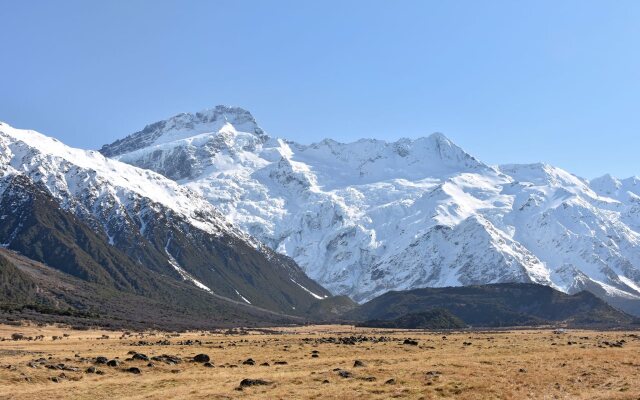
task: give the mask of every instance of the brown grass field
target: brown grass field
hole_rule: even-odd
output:
[[[314,326],[233,333],[203,332],[175,334],[163,332],[129,333],[93,330],[80,331],[50,326],[0,326],[0,372],[0,398],[5,399],[256,399],[379,399],[398,398],[421,399],[457,398],[466,399],[640,399],[640,337],[632,332],[569,331],[555,334],[552,330],[477,331],[440,333],[412,331],[388,331],[338,326]],[[142,353],[150,357],[165,354],[179,356],[183,361],[173,365],[163,362],[132,360],[130,352]],[[386,337],[385,341],[364,341],[353,344],[327,343],[327,338],[358,336]],[[190,361],[199,352],[211,356],[212,368]],[[268,385],[237,388],[244,378],[265,380]],[[98,355],[123,362],[115,367],[94,363]],[[35,337],[42,334],[42,341],[10,340],[12,333]],[[418,345],[402,344],[405,338],[417,339]],[[142,372],[137,375],[126,370],[137,366]],[[102,375],[85,371],[95,365]],[[348,371],[352,377],[340,377],[340,371]],[[255,360],[255,365],[242,364],[248,358]],[[364,367],[354,367],[355,360],[363,361]],[[154,343],[150,345],[132,345],[140,341]],[[276,365],[276,361],[286,361],[285,365]],[[54,341],[53,335],[63,337]]]

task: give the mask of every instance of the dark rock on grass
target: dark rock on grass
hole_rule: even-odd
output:
[[[339,372],[338,370],[338,375],[343,378],[349,378],[353,377],[353,374],[351,372],[344,370],[340,370]]]
[[[519,371],[521,373],[525,373],[528,371],[524,368],[520,368]]]
[[[194,355],[193,361],[201,363],[208,362],[210,361],[210,357],[208,355],[204,354],[199,354],[195,356]]]
[[[208,368],[212,368],[215,366],[210,362],[206,362],[202,364],[204,365],[203,366]]]
[[[120,365],[120,361],[114,359],[107,361],[106,365],[110,367],[116,367]]]
[[[403,342],[404,345],[409,345],[416,346],[418,345],[418,341],[410,339],[405,339]]]
[[[105,373],[104,371],[100,370],[96,370],[96,372],[94,372],[98,375],[104,375]]]
[[[97,356],[96,359],[95,363],[98,364],[107,364],[108,360],[108,358],[103,356]]]
[[[151,368],[156,367],[154,366],[156,365],[151,362],[150,361],[147,365],[147,367]]]
[[[312,353],[311,358],[319,358],[319,355],[317,354],[313,354]]]
[[[74,372],[78,372],[80,370],[76,367],[70,366],[63,363],[60,363],[55,366],[55,370],[56,369],[66,371]],[[47,366],[47,368],[54,369],[54,368],[49,368],[52,366]]]
[[[240,388],[242,388],[254,386],[262,386],[269,385],[272,383],[261,379],[243,379],[240,383]]]
[[[181,359],[180,357],[163,354],[164,355],[151,357],[151,360],[161,362],[163,362],[167,364],[172,365],[181,363]]]
[[[149,357],[147,355],[140,353],[134,353],[132,357],[134,360],[149,361]]]
[[[285,361],[275,361],[274,364],[277,365],[286,365],[289,364]]]
[[[130,373],[137,374],[141,374],[141,370],[139,368],[135,367],[131,367],[125,370],[125,371]]]
[[[394,385],[396,384],[396,380],[392,378],[385,381],[386,386],[387,385]]]
[[[365,367],[366,365],[363,361],[359,360],[355,360],[354,363],[353,367]]]
[[[267,362],[263,362],[265,363],[260,364],[260,366],[264,366],[268,367],[271,365]]]
[[[248,359],[243,362],[243,365],[255,365],[255,361],[251,358]]]
[[[330,381],[325,379],[325,380],[322,381],[322,384],[329,384],[330,382]]]
[[[373,376],[370,376],[361,378],[360,379],[367,382],[373,382],[377,380],[377,378]]]
[[[97,372],[97,368],[94,366],[89,366],[91,367],[87,368],[86,373],[95,373]]]

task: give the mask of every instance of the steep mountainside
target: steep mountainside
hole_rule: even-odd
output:
[[[640,315],[640,188],[637,177],[622,181],[606,177],[589,182],[547,164],[488,166],[465,152],[440,133],[414,140],[402,139],[394,143],[364,139],[347,145],[329,139],[309,146],[267,136],[246,110],[221,106],[195,114],[183,114],[155,124],[101,149],[102,153],[127,163],[155,171],[202,195],[223,212],[232,223],[280,253],[294,258],[307,274],[337,294],[347,294],[363,302],[389,290],[510,282],[531,282],[549,285],[570,294],[587,289],[628,311]]]
[[[115,289],[111,286],[87,281],[32,260],[6,249],[0,249],[0,323],[25,319],[50,323],[65,323],[74,326],[98,326],[115,328],[142,329],[157,328],[169,330],[196,329],[208,329],[224,327],[280,325],[305,322],[300,318],[284,315],[255,307],[242,302],[235,302],[204,292],[186,281],[180,281],[167,276],[158,276],[152,279],[156,289],[153,296],[137,294],[130,291]]]
[[[0,123],[0,244],[75,277],[106,287],[152,298],[171,298],[171,288],[159,283],[159,279],[184,282],[211,298],[251,305],[281,313],[301,314],[320,299],[330,295],[327,291],[306,276],[293,260],[277,253],[236,229],[208,202],[193,192],[160,175],[108,159],[97,152],[72,149],[55,140],[32,131],[19,130]]]
[[[431,311],[446,310],[469,325],[476,327],[516,326],[562,323],[570,326],[599,327],[639,326],[640,320],[615,309],[594,295],[585,291],[570,296],[545,285],[520,283],[506,283],[476,286],[414,289],[407,291],[391,291],[364,304],[345,314],[346,318],[380,324],[415,320],[415,314]]]

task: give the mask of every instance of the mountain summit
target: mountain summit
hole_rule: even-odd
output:
[[[251,132],[259,137],[265,137],[265,133],[258,126],[253,116],[247,111],[241,108],[219,105],[214,108],[201,111],[194,114],[188,113],[178,114],[166,120],[159,121],[148,125],[142,130],[112,144],[103,146],[99,151],[106,156],[112,157],[127,153],[143,148],[156,146],[180,140],[189,139],[204,133],[220,131],[227,124],[240,131]]]
[[[367,138],[347,144],[328,139],[308,145],[263,135],[252,118],[246,117],[247,123],[219,123],[205,126],[163,122],[141,132],[178,131],[164,137],[149,132],[151,139],[139,132],[103,148],[102,152],[121,161],[158,172],[205,197],[244,232],[254,236],[279,253],[293,257],[308,275],[337,294],[346,294],[361,302],[391,290],[508,282],[537,282],[571,293],[586,289],[626,310],[640,314],[640,211],[632,179],[627,190],[614,192],[546,163],[491,167],[473,157],[440,133],[416,140],[402,139],[392,143]],[[136,139],[144,138],[127,147],[122,144]]]

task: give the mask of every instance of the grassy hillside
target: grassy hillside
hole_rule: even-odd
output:
[[[583,292],[573,295],[568,295],[544,285],[517,283],[506,283],[463,287],[429,288],[389,292],[374,299],[345,314],[344,317],[359,321],[376,320],[390,321],[407,315],[437,309],[445,309],[469,325],[480,327],[492,327],[536,325],[561,322],[577,326],[619,326],[632,324],[638,322],[635,318],[613,308],[591,293]]]

